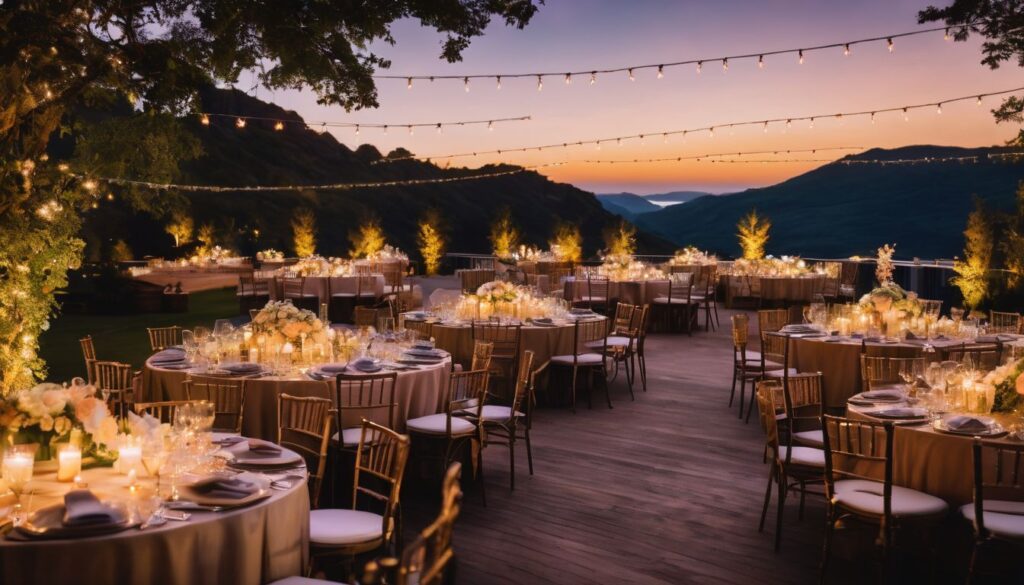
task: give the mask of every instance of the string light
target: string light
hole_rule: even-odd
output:
[[[977,98],[976,103],[977,106],[981,106],[982,104],[982,96],[979,95]]]
[[[634,81],[635,81],[634,73],[632,68],[628,69],[628,77],[631,82]]]
[[[571,74],[567,73],[566,75],[565,73],[565,83],[566,85],[570,85],[572,83],[572,79]]]
[[[750,126],[762,126],[766,122],[773,123],[786,121],[788,127],[793,121],[810,121],[824,118],[847,119],[853,117],[873,117],[880,113],[902,113],[907,114],[912,110],[924,108],[935,108],[938,103],[945,105],[970,100],[974,100],[978,97],[993,97],[1024,92],[1024,87],[1017,88],[932,101],[925,103],[897,106],[872,110],[865,110],[824,114],[816,114],[812,116],[794,116],[782,118],[773,118],[717,124],[713,126],[670,130],[659,129],[645,134],[655,133],[673,135],[699,131],[708,131],[712,136],[715,128]],[[493,155],[498,151],[478,151],[480,152],[437,155],[429,157],[419,157],[412,155],[404,157],[395,157],[382,160],[376,163],[390,162],[407,159],[416,159],[425,160],[458,158],[470,156]],[[540,151],[562,146],[562,143],[502,149],[502,153],[510,153],[532,151]],[[605,142],[612,140],[620,141],[639,138],[639,134],[599,138]],[[579,141],[579,144],[592,145],[597,139]]]
[[[439,123],[436,128],[437,132],[439,135],[442,134],[442,127]]]
[[[543,85],[542,76],[538,75],[537,78],[537,92],[542,91],[543,87]]]
[[[488,124],[488,129],[489,131],[493,131],[494,127],[492,122]]]
[[[949,27],[944,30],[944,39],[945,41],[949,41],[950,39]]]
[[[355,135],[357,135],[357,137],[360,133],[360,126],[358,125],[356,125],[355,130]],[[326,131],[326,128],[323,130]]]
[[[468,77],[464,77],[464,84],[465,92],[469,93],[470,89],[469,83],[469,79]]]
[[[497,76],[496,81],[496,89],[499,90],[500,90],[502,86],[501,81],[501,76]]]
[[[728,64],[728,60],[729,59],[725,58],[722,61],[723,72],[727,72],[729,67]]]
[[[413,79],[412,77],[408,77],[407,80],[407,89],[411,90],[413,86]]]
[[[768,132],[768,124],[770,124],[766,121],[765,123],[764,121],[763,132],[766,133]]]
[[[697,61],[696,68],[697,75],[698,74],[700,74],[702,70],[702,66],[703,62],[701,61]]]
[[[940,115],[942,114],[942,105],[940,102],[937,106],[936,113]]]
[[[94,183],[97,181],[120,186],[132,186],[164,191],[170,190],[192,192],[267,192],[288,191],[297,192],[313,190],[347,190],[369,188],[439,184],[492,178],[523,173],[544,168],[562,166],[566,162],[555,162],[516,168],[512,170],[442,178],[396,180],[389,181],[356,183],[337,183],[314,185],[300,185],[222,186],[160,183],[117,178],[102,178],[88,179]],[[113,193],[108,193],[106,197],[109,201],[114,199]],[[73,174],[77,178],[82,178],[81,175]]]
[[[758,65],[759,69],[763,69],[764,67],[764,56],[759,54],[758,59]]]
[[[446,127],[457,126],[486,125],[490,127],[498,123],[511,122],[520,122],[530,120],[531,115],[488,119],[414,123],[380,123],[313,121],[303,122],[307,127],[311,128],[319,126],[323,132],[329,127],[346,128],[370,128],[383,129],[396,126],[435,127],[439,124]],[[243,117],[235,114],[207,113],[201,113],[199,120],[202,125],[207,126],[211,124],[211,118],[216,117],[232,119],[237,128],[245,128],[249,122],[266,122],[276,130],[282,130],[285,124],[295,124],[297,120],[268,117],[250,116]]]
[[[904,121],[909,121],[908,108],[904,107],[905,108],[902,108],[903,117]]]
[[[594,76],[606,74],[623,73],[635,73],[645,69],[657,69],[660,80],[666,67],[675,67],[696,64],[699,73],[703,62],[730,60],[757,59],[760,64],[765,56],[796,54],[800,64],[804,64],[805,54],[814,51],[820,51],[841,48],[845,55],[849,55],[854,45],[884,41],[890,52],[894,51],[894,39],[939,32],[943,32],[945,40],[950,38],[951,30],[966,30],[979,22],[971,22],[950,27],[946,26],[904,32],[873,37],[842,41],[819,45],[770,51],[761,51],[744,54],[735,54],[679,61],[648,64],[636,64],[618,67],[591,70],[571,71],[572,74],[590,74]],[[565,74],[557,72],[529,72],[527,73],[499,73],[471,75],[408,75],[386,74],[375,75],[374,79],[404,79],[410,88],[412,79],[462,80],[465,85],[467,79],[480,78],[538,78],[538,86],[541,85],[539,77]]]
[[[836,147],[828,147],[804,149],[770,150],[735,152],[709,153],[696,155],[678,156],[663,158],[633,159],[589,159],[577,161],[569,161],[591,164],[632,164],[643,163],[676,162],[724,157],[736,157],[760,155],[786,155],[832,151],[863,150],[861,146],[840,146]]]
[[[597,81],[597,77],[596,72],[591,72],[590,75],[590,85],[594,85]]]

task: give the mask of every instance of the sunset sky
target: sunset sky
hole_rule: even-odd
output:
[[[638,72],[632,83],[626,74],[601,76],[593,86],[584,75],[566,85],[561,77],[545,78],[541,93],[533,79],[504,80],[499,91],[493,82],[473,81],[467,94],[461,81],[416,82],[410,91],[403,80],[379,80],[380,109],[348,113],[337,107],[320,107],[311,92],[256,92],[256,96],[295,110],[308,120],[401,124],[532,115],[533,121],[498,125],[490,133],[484,126],[420,131],[411,136],[404,130],[362,130],[358,137],[350,130],[334,129],[335,137],[351,147],[370,142],[385,152],[400,145],[422,156],[519,147],[724,124],[740,121],[886,108],[1021,87],[1020,69],[1011,63],[994,72],[980,64],[979,39],[957,44],[936,33],[896,40],[891,54],[884,41],[855,47],[847,58],[840,49],[808,53],[802,66],[794,56],[767,57],[762,71],[754,60],[732,61],[726,73],[719,62],[705,64],[699,76],[693,67],[668,68],[660,81],[653,70]],[[438,59],[441,36],[410,21],[395,25],[396,45],[374,47],[380,55],[392,60],[391,75],[452,75],[596,69],[794,48],[918,30],[915,14],[928,3],[902,0],[812,1],[719,0],[715,2],[548,0],[525,30],[510,29],[497,21],[465,51],[463,63],[450,64]],[[1013,126],[996,126],[989,112],[1000,100],[990,97],[981,108],[972,101],[944,107],[941,115],[932,110],[879,116],[873,126],[867,118],[817,121],[813,130],[804,122],[783,133],[783,126],[716,131],[712,139],[705,132],[663,142],[661,137],[605,145],[452,160],[453,165],[474,167],[499,160],[524,165],[568,161],[572,164],[540,171],[550,177],[591,191],[652,193],[689,189],[723,192],[771,184],[806,171],[820,163],[734,164],[712,165],[704,161],[595,166],[571,160],[674,157],[726,151],[790,149],[836,146],[891,147],[919,144],[976,146],[1000,144],[1017,133]]]

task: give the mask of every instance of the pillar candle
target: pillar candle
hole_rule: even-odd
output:
[[[58,466],[57,480],[63,482],[68,482],[73,481],[75,477],[81,473],[82,457],[80,448],[74,445],[67,445],[60,450],[58,454]]]

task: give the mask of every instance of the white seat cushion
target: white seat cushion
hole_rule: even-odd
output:
[[[580,297],[580,301],[585,302],[604,302],[608,299],[603,296],[592,296],[584,295]]]
[[[984,500],[984,527],[995,536],[1007,539],[1024,539],[1024,501]],[[974,525],[975,515],[974,502],[963,506],[960,510],[962,515]]]
[[[854,479],[836,481],[834,502],[856,512],[881,516],[884,512],[883,483],[874,481]],[[931,516],[944,514],[948,507],[945,501],[934,496],[908,488],[893,485],[892,490],[892,501],[891,506],[893,516],[900,517]]]
[[[600,354],[594,353],[585,353],[577,356],[576,364],[585,365],[599,365],[603,362],[603,358]],[[573,365],[574,361],[574,355],[561,355],[553,357],[549,360],[553,363],[561,365]]]
[[[781,378],[784,376],[784,372],[780,365],[778,370],[770,370],[771,366],[766,365],[766,369],[771,371],[766,371],[765,376],[769,378]],[[798,374],[797,370],[794,368],[789,368],[787,373],[791,376],[794,376]]]
[[[814,447],[823,447],[823,435],[822,430],[812,430],[793,433],[794,440],[802,444]]]
[[[362,428],[360,427],[344,428],[341,434],[343,440],[341,445],[348,447],[353,447],[359,444],[362,434]],[[375,442],[380,432],[372,428],[369,437],[369,442]],[[339,433],[334,433],[331,440],[338,443]]]
[[[345,585],[339,582],[322,580],[299,576],[292,576],[272,582],[268,585]]]
[[[344,545],[364,543],[383,537],[383,516],[374,513],[356,510],[344,509],[317,509],[310,512],[310,542],[317,545]]]
[[[654,303],[659,304],[688,304],[692,302],[685,298],[678,298],[674,297],[670,300],[666,295],[661,297],[657,297],[654,299]]]
[[[823,450],[811,447],[793,446],[790,463],[804,466],[824,468],[825,462],[825,456]],[[784,462],[789,448],[783,445],[780,449],[779,459]]]
[[[586,343],[585,346],[592,349],[598,349],[605,345],[608,347],[626,347],[632,345],[632,339],[624,336],[617,336],[613,335],[608,337],[605,342],[598,340]]]
[[[510,420],[512,411],[510,406],[500,405],[492,405],[483,405],[481,412],[481,419],[485,421],[495,421],[497,422]],[[514,416],[521,417],[525,416],[523,412],[516,411]]]
[[[447,426],[447,415],[444,413],[437,414],[411,419],[406,422],[407,431],[416,432],[424,434],[445,435]],[[451,419],[451,431],[452,435],[462,435],[469,434],[475,431],[476,425],[472,422],[465,419],[453,416]]]

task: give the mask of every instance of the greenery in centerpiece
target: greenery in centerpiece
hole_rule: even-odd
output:
[[[96,390],[92,385],[88,385],[76,378],[70,387],[49,383],[39,384],[29,389],[12,393],[0,401],[0,427],[3,431],[3,444],[37,444],[36,459],[42,461],[52,459],[57,443],[71,442],[80,446],[83,452],[103,460],[113,460],[119,426],[116,418],[112,416],[105,402],[95,396]]]
[[[1007,413],[1017,411],[1024,403],[1024,360],[1016,360],[993,369],[979,382],[995,388],[992,412]]]

